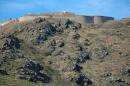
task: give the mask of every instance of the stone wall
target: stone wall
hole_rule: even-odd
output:
[[[113,20],[114,20],[114,18],[105,16],[94,16],[94,24],[101,24],[108,21]]]
[[[35,19],[36,18],[40,17],[45,18],[49,16],[22,16],[24,17],[20,17],[18,20],[21,22],[27,21],[31,21]]]
[[[31,16],[24,16],[19,18],[19,21],[22,22],[27,21],[31,21],[38,17],[47,18],[53,20],[58,20],[59,21],[61,19],[69,19],[73,21],[78,22],[82,24],[86,24],[90,23],[97,24],[101,24],[110,20],[114,20],[114,18],[105,16],[82,16],[78,15],[64,16],[46,16],[48,15],[44,16],[46,15],[39,16],[35,15],[36,16],[29,15]]]
[[[90,23],[94,23],[93,18],[92,16],[71,16],[63,17],[55,16],[51,18],[58,19],[70,19],[72,21],[78,22],[82,24]]]

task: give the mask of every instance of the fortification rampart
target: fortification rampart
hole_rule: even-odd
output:
[[[94,16],[94,24],[101,24],[110,20],[114,20],[114,18],[105,16]]]
[[[54,20],[58,19],[56,20],[65,19],[69,19],[73,21],[78,22],[82,24],[86,24],[90,23],[95,24],[101,24],[110,20],[114,20],[114,18],[105,16],[87,16],[73,15],[63,16],[59,15],[61,16],[51,15],[27,15],[29,16],[24,16],[19,18],[19,21],[22,22],[27,21],[31,21],[38,17],[50,19]]]

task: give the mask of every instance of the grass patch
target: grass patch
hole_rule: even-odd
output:
[[[28,81],[22,80],[14,79],[10,77],[4,76],[0,76],[0,86],[46,86],[44,85],[39,85],[35,83],[32,83]]]

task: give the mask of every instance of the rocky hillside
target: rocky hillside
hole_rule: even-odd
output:
[[[22,22],[14,21],[7,24],[3,26],[0,26],[0,86],[130,86],[130,27],[129,20],[111,21],[105,23],[101,25],[91,24],[87,24],[84,28],[81,23],[72,21],[68,19],[60,20],[60,22],[56,21],[50,22],[49,19],[42,18],[38,17],[32,21]]]

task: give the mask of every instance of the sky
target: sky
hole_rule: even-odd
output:
[[[12,18],[18,18],[18,17],[32,13],[38,14],[39,13],[57,12],[68,11],[68,12],[72,12],[76,14],[83,15],[98,15],[107,16],[111,16],[118,19],[123,18],[130,18],[130,0],[0,0],[0,20],[4,20]]]

